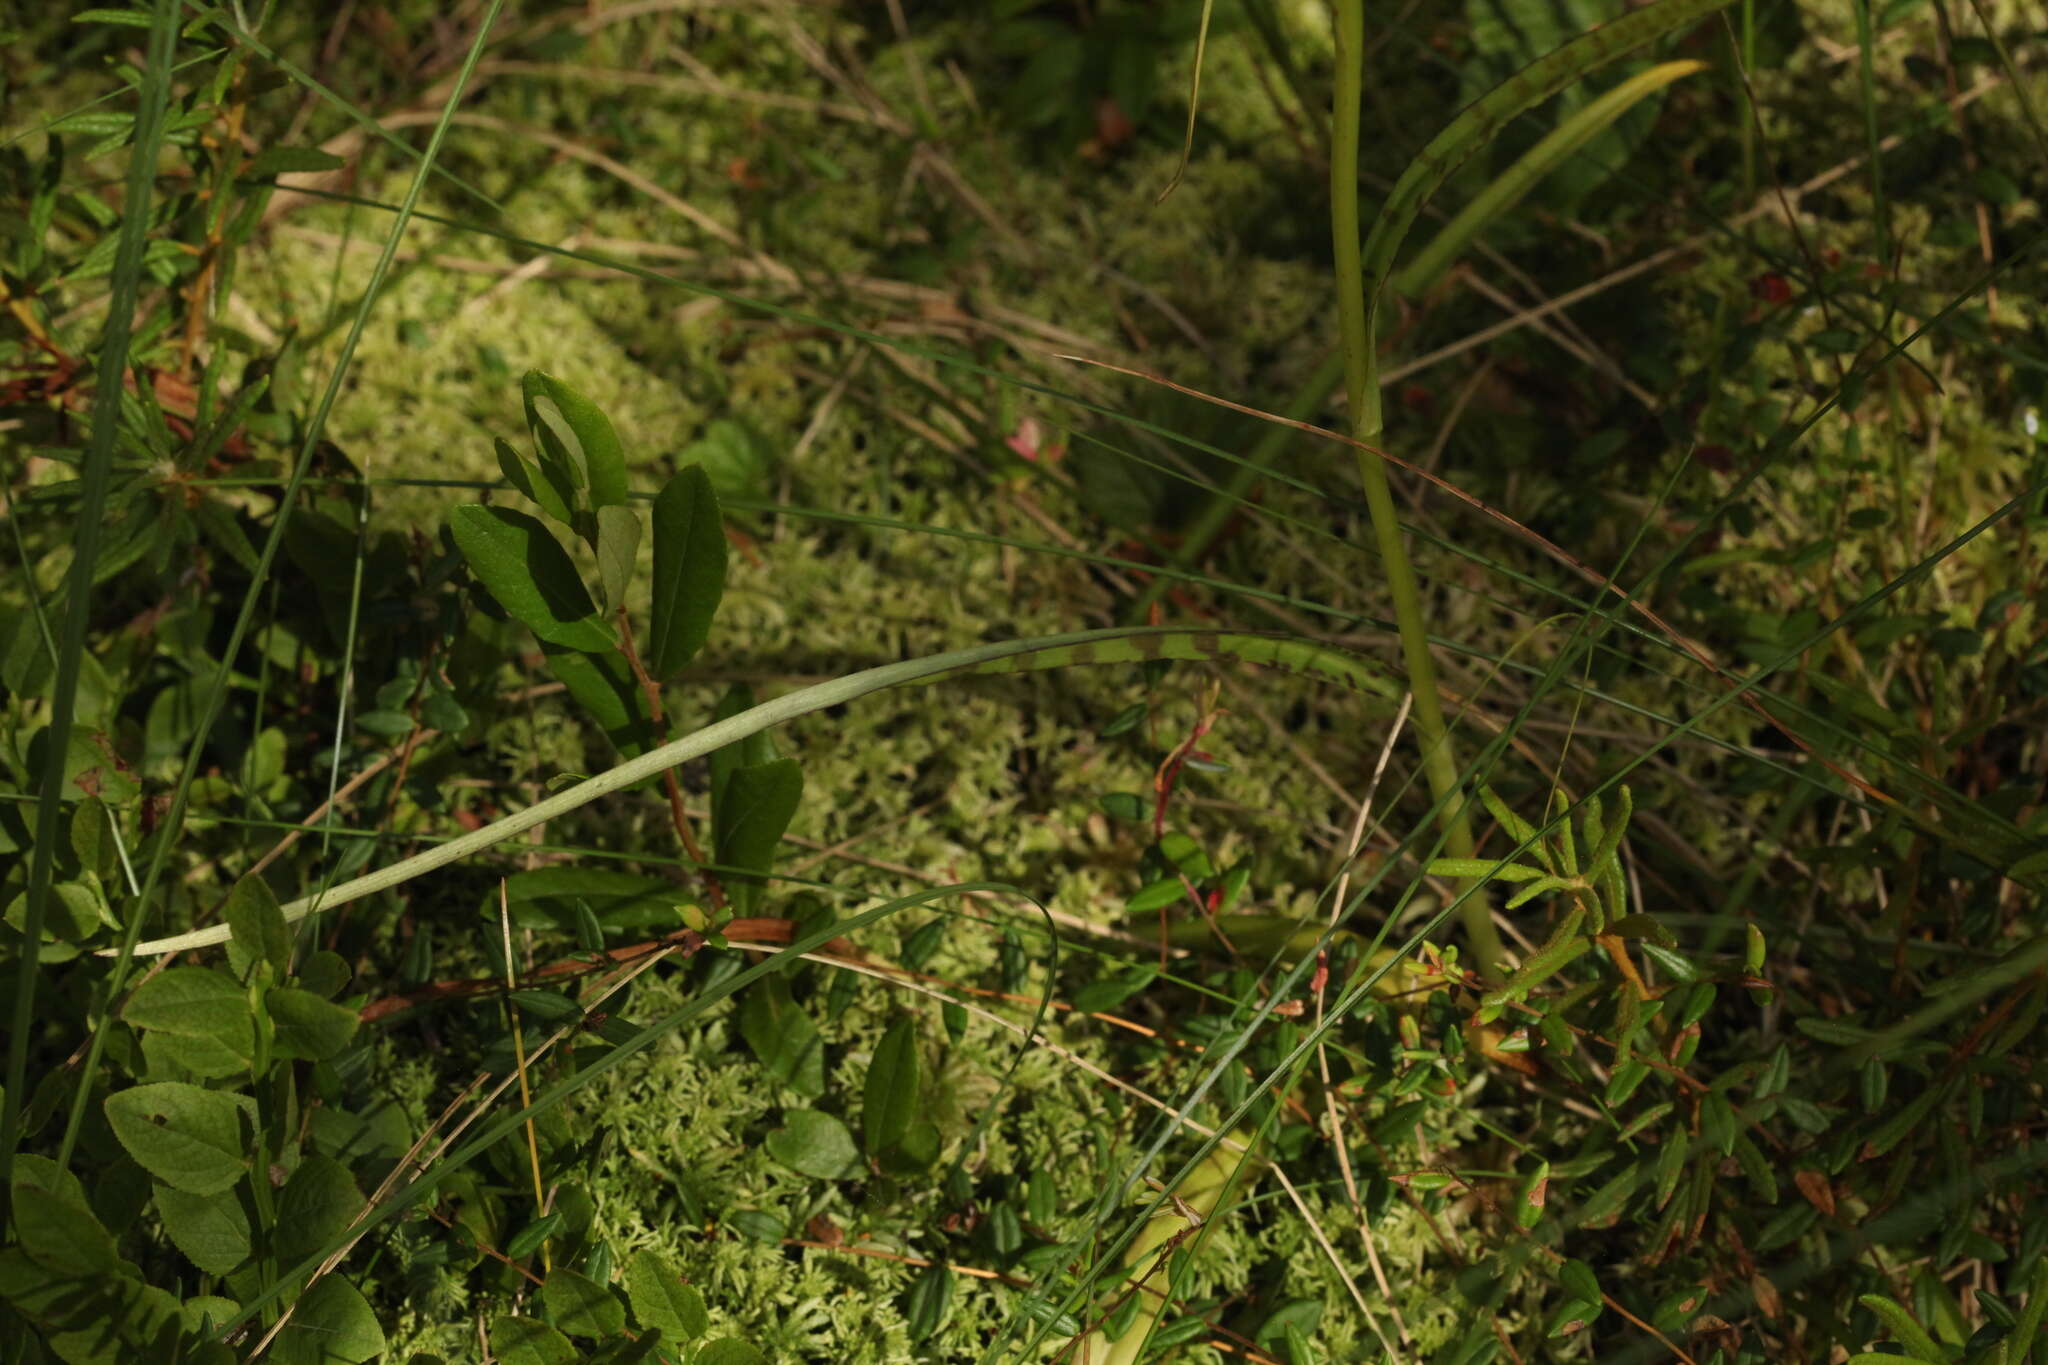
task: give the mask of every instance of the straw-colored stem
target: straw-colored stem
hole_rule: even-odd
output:
[[[1375,337],[1379,275],[1369,293],[1362,264],[1358,193],[1359,132],[1363,74],[1363,0],[1337,0],[1337,67],[1331,166],[1333,244],[1347,391],[1360,478],[1397,623],[1427,778],[1439,806],[1446,856],[1467,859],[1477,853],[1454,753],[1450,745],[1417,586],[1378,447],[1383,432]],[[1475,890],[1463,901],[1462,918],[1478,972],[1497,979],[1505,949],[1492,923],[1490,905],[1483,891]]]

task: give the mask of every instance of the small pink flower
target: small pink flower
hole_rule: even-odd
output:
[[[1020,457],[1028,461],[1056,464],[1066,453],[1066,444],[1062,441],[1046,442],[1047,433],[1035,417],[1026,417],[1020,420],[1015,430],[1006,440],[1006,445]]]

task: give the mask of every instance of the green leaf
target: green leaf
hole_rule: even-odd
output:
[[[520,1260],[536,1251],[560,1229],[565,1221],[561,1212],[551,1212],[528,1224],[512,1237],[505,1247],[505,1255],[512,1260]]]
[[[577,1272],[559,1267],[551,1272],[541,1290],[541,1301],[553,1323],[570,1335],[601,1339],[617,1335],[625,1327],[625,1307],[608,1288]]]
[[[579,1354],[567,1338],[554,1328],[536,1319],[507,1314],[493,1318],[489,1331],[490,1352],[504,1365],[572,1365],[579,1360]]]
[[[770,1076],[805,1098],[816,1098],[824,1093],[822,1041],[810,1016],[792,1000],[786,979],[778,974],[763,979],[746,992],[740,1011],[741,1033]]]
[[[871,1158],[901,1146],[917,1108],[921,1091],[917,1026],[913,1016],[901,1016],[892,1023],[877,1046],[865,1080],[862,1113],[863,1147]]]
[[[287,965],[291,945],[290,934],[272,890],[260,875],[249,875],[238,880],[230,892],[224,911],[226,920],[234,937],[231,941],[250,960],[267,960],[278,978],[282,978]]]
[[[571,559],[544,524],[533,517],[505,508],[468,504],[456,507],[450,518],[450,529],[470,568],[503,609],[545,642],[596,653],[611,649],[615,640],[598,613]]]
[[[539,467],[527,460],[505,441],[498,437],[494,443],[500,470],[511,485],[562,525],[571,525],[573,520],[570,504],[572,490],[560,487]]]
[[[727,547],[716,492],[701,466],[691,465],[672,478],[656,498],[653,511],[654,569],[651,633],[646,667],[655,678],[667,679],[686,666],[704,644],[724,589],[727,569]]]
[[[1866,1294],[1858,1296],[1858,1301],[1881,1320],[1892,1337],[1910,1352],[1926,1361],[1937,1362],[1944,1360],[1945,1355],[1928,1334],[1901,1305],[1883,1295]]]
[[[803,787],[801,770],[795,759],[780,759],[736,769],[731,775],[714,811],[715,859],[726,872],[722,875],[736,915],[747,916],[758,906],[765,886],[761,875],[771,868],[776,850],[798,807]]]
[[[54,1275],[69,1278],[122,1274],[124,1264],[111,1234],[84,1204],[29,1181],[17,1181],[12,1186],[15,1231],[21,1248],[36,1263]]]
[[[315,148],[291,147],[272,147],[261,152],[242,169],[241,178],[253,180],[263,180],[282,175],[325,172],[344,168],[348,162],[343,158]]]
[[[559,380],[538,370],[528,372],[521,381],[528,426],[544,453],[578,473],[577,485],[589,487],[593,510],[625,503],[627,488],[623,450],[612,424],[595,404]]]
[[[293,1315],[279,1334],[267,1358],[282,1365],[354,1365],[381,1358],[386,1348],[385,1336],[370,1305],[352,1282],[332,1273],[316,1282],[297,1302]]]
[[[643,1328],[659,1329],[665,1342],[689,1342],[701,1337],[710,1324],[700,1291],[693,1285],[682,1283],[673,1268],[656,1253],[643,1250],[634,1253],[627,1261],[624,1279],[635,1318]]]
[[[108,1095],[103,1108],[116,1137],[137,1163],[163,1183],[191,1194],[212,1195],[229,1189],[248,1172],[251,1141],[244,1133],[243,1115],[253,1118],[254,1103],[246,1097],[172,1081],[138,1086]]]
[[[835,1116],[813,1109],[801,1109],[786,1113],[784,1126],[769,1133],[764,1144],[769,1156],[800,1173],[822,1180],[836,1180],[849,1174],[856,1166],[859,1155],[847,1126]]]
[[[154,1202],[166,1234],[182,1254],[202,1271],[215,1276],[227,1276],[247,1261],[253,1249],[250,1221],[234,1189],[208,1196],[195,1195],[164,1185],[155,1186]]]
[[[641,534],[641,524],[636,513],[624,505],[608,505],[597,509],[595,547],[604,601],[609,608],[617,609],[623,601],[634,570]]]
[[[309,1154],[303,1157],[278,1194],[276,1240],[279,1263],[288,1267],[326,1249],[344,1233],[367,1204],[348,1168],[328,1156]]]
[[[767,1365],[767,1357],[752,1345],[737,1338],[723,1338],[707,1344],[693,1359],[692,1365]]]
[[[906,1297],[904,1309],[908,1334],[913,1343],[926,1340],[942,1327],[950,1313],[955,1279],[949,1267],[941,1263],[925,1267],[913,1283]]]
[[[200,1039],[219,1044],[245,1063],[255,1056],[254,1020],[247,991],[221,970],[190,966],[171,968],[141,983],[122,1010],[122,1019],[133,1027],[156,1030],[175,1037]]]
[[[323,1061],[341,1052],[353,1038],[359,1023],[357,1012],[327,1001],[313,992],[293,987],[278,987],[266,993],[266,1004],[275,1030],[274,1043],[277,1057]]]
[[[679,457],[684,465],[701,467],[714,487],[724,497],[745,497],[759,494],[767,485],[768,462],[760,441],[746,425],[733,419],[719,418],[708,424],[702,436],[683,450]]]
[[[613,747],[624,757],[635,757],[650,748],[652,733],[645,694],[632,676],[627,660],[616,648],[593,653],[542,643],[551,669],[585,711],[600,724]]]
[[[1524,864],[1480,858],[1444,858],[1432,860],[1428,867],[1429,875],[1451,878],[1480,878],[1508,882],[1520,882],[1533,880],[1545,876],[1543,869]]]

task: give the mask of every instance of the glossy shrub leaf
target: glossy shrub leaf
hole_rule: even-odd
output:
[[[592,652],[608,651],[615,643],[569,556],[545,525],[529,515],[504,508],[468,504],[456,507],[450,518],[450,529],[471,570],[501,607],[545,642]]]
[[[905,1303],[905,1316],[909,1337],[914,1342],[926,1340],[942,1327],[950,1313],[954,1285],[952,1272],[944,1264],[933,1264],[922,1270],[908,1292]]]
[[[772,866],[774,855],[800,803],[803,785],[801,770],[794,759],[780,759],[739,768],[730,775],[714,810],[715,854],[736,915],[747,916],[758,906],[766,886],[762,875]]]
[[[554,1325],[570,1335],[601,1339],[612,1337],[624,1329],[625,1307],[610,1289],[575,1271],[558,1267],[548,1277],[541,1291],[541,1301]]]
[[[133,1027],[158,1031],[175,1038],[211,1041],[244,1062],[254,1057],[254,1022],[247,990],[218,969],[194,967],[173,967],[140,984],[123,1009],[122,1018]],[[202,1074],[212,1074],[202,1065]]]
[[[737,1338],[723,1338],[707,1344],[693,1359],[692,1365],[768,1365],[767,1357],[753,1345]]]
[[[508,1314],[493,1318],[489,1330],[489,1340],[492,1353],[502,1365],[572,1365],[580,1359],[579,1353],[560,1331],[537,1319]]]
[[[917,1027],[913,1016],[901,1016],[892,1023],[877,1046],[865,1080],[862,1115],[863,1148],[868,1156],[877,1157],[902,1145],[916,1112],[921,1090]]]
[[[692,464],[673,477],[656,498],[653,511],[653,560],[652,623],[647,660],[648,670],[658,679],[667,679],[686,666],[704,644],[724,589],[727,567],[727,548],[716,494],[703,468]]]
[[[495,446],[499,466],[506,479],[516,489],[558,522],[568,526],[572,520],[569,502],[570,490],[559,487],[544,471],[522,456],[502,439],[496,439]]]
[[[803,1174],[822,1180],[834,1180],[844,1177],[855,1168],[859,1156],[850,1131],[838,1117],[813,1109],[801,1109],[786,1113],[784,1125],[768,1134],[764,1145],[769,1155],[779,1162]]]
[[[367,1204],[350,1171],[338,1161],[320,1154],[304,1155],[277,1196],[278,1224],[275,1234],[279,1262],[289,1268],[313,1254],[324,1251],[347,1231]]]
[[[254,1102],[245,1097],[171,1081],[133,1087],[107,1096],[103,1109],[118,1140],[137,1163],[161,1182],[188,1193],[211,1196],[229,1189],[248,1172],[252,1140],[245,1136],[244,1114],[253,1118]]]
[[[357,1288],[339,1275],[331,1274],[314,1283],[298,1301],[292,1317],[275,1340],[268,1358],[283,1365],[354,1365],[382,1358],[386,1347],[384,1333],[373,1310]]]
[[[642,532],[638,516],[628,506],[612,505],[599,508],[596,515],[595,548],[604,603],[614,610],[622,603],[635,566]]]
[[[650,747],[652,732],[645,694],[638,686],[623,655],[616,648],[593,653],[542,643],[551,670],[580,705],[602,728],[607,738],[622,757],[636,757]]]
[[[715,750],[708,756],[714,836],[725,789],[734,773],[743,767],[771,761],[777,757],[772,730],[763,730]],[[713,724],[728,719],[752,708],[756,704],[752,690],[743,684],[736,684],[722,695],[710,718]]]
[[[746,992],[740,1011],[741,1033],[770,1076],[805,1098],[816,1098],[824,1093],[823,1044],[812,1018],[792,1000],[786,979],[779,974],[765,978]]]
[[[261,960],[269,963],[275,975],[281,979],[287,967],[291,945],[290,933],[273,892],[261,876],[251,875],[239,879],[231,890],[224,911],[224,916],[233,934],[231,953],[240,954],[250,961]]]
[[[246,1262],[253,1249],[251,1225],[239,1197],[233,1189],[209,1196],[194,1195],[160,1184],[154,1190],[154,1203],[166,1234],[182,1254],[202,1271],[217,1276],[226,1276]],[[280,1221],[280,1233],[288,1226]]]
[[[623,448],[609,419],[588,399],[559,380],[540,371],[529,371],[522,382],[527,422],[537,444],[549,456],[579,473],[578,484],[588,488],[593,509],[625,503],[627,488]]]
[[[710,1324],[700,1291],[693,1285],[682,1283],[672,1267],[657,1254],[645,1250],[636,1252],[628,1259],[624,1279],[634,1316],[641,1327],[660,1331],[665,1342],[677,1343],[693,1341],[702,1336]]]
[[[273,1025],[275,1053],[278,1057],[322,1061],[339,1054],[352,1040],[359,1023],[357,1012],[335,1004],[310,991],[292,987],[280,987],[266,993],[265,1002]]]

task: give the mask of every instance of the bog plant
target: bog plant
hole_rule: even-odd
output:
[[[1517,724],[1460,767],[1420,592],[1381,456],[1379,331],[1391,291],[1424,301],[1450,264],[1550,172],[1698,64],[1656,65],[1572,110],[1404,264],[1401,250],[1426,199],[1516,116],[1720,5],[1662,0],[1563,44],[1476,100],[1421,152],[1364,232],[1357,201],[1364,7],[1339,3],[1331,185],[1343,349],[1295,408],[1307,422],[1340,374],[1406,676],[1331,644],[1207,623],[1007,638],[867,669],[774,696],[695,697],[682,678],[712,638],[729,566],[720,501],[700,464],[636,502],[629,455],[605,412],[553,375],[520,382],[529,447],[495,446],[510,493],[456,507],[442,536],[388,533],[345,454],[321,449],[322,428],[447,125],[430,138],[322,397],[303,384],[299,339],[266,349],[206,309],[255,232],[275,174],[331,167],[312,149],[239,150],[262,46],[240,10],[196,15],[205,79],[173,92],[177,9],[92,12],[89,24],[148,32],[135,114],[61,120],[40,161],[15,151],[5,169],[30,231],[6,239],[8,301],[37,367],[11,390],[55,479],[9,485],[21,573],[6,580],[7,797],[1,886],[18,978],[5,1093],[8,1239],[0,1249],[0,1337],[12,1360],[371,1361],[430,1309],[473,1308],[495,1358],[746,1364],[784,1336],[677,1254],[623,1246],[603,1222],[610,1125],[578,1107],[666,1043],[698,1045],[724,1006],[776,1125],[735,1142],[803,1191],[799,1213],[729,1203],[677,1178],[672,1219],[733,1266],[756,1243],[783,1273],[791,1239],[831,1251],[835,1210],[889,1241],[863,1316],[923,1357],[1154,1359],[1216,1341],[1298,1365],[1332,1356],[1333,1323],[1393,1358],[1759,1361],[1800,1355],[1987,1365],[2038,1360],[2048,1278],[2037,1050],[2044,1005],[2039,794],[2018,780],[1978,798],[1999,690],[2038,696],[2039,649],[1983,650],[2025,596],[1990,595],[1968,628],[1876,610],[1967,542],[1960,536],[1827,619],[1706,595],[1701,614],[1759,668],[1710,698],[1629,691],[1606,602],[1572,602],[1587,626],[1524,676],[1665,727],[1666,738],[1601,756],[1583,782],[1532,764]],[[1128,895],[1107,943],[1056,964],[1038,918],[990,921],[990,962],[940,975],[939,953],[971,920],[939,914],[904,932],[891,962],[856,935],[965,893],[1029,901],[993,881],[883,901],[841,919],[823,887],[793,888],[775,867],[805,788],[774,727],[898,687],[1087,665],[1135,665],[1150,687],[1088,738],[1151,773],[1151,793],[1099,792],[1088,822]],[[1382,797],[1408,834],[1306,914],[1273,904],[1258,858],[1223,859],[1183,797],[1207,770],[1213,697],[1178,741],[1160,687],[1172,662],[1254,664],[1304,675],[1378,723],[1412,690],[1436,829],[1404,791]],[[1754,852],[1717,915],[1669,914],[1669,873],[1641,831],[1715,819],[1755,796],[1822,905],[1769,895]],[[1353,1242],[1282,1254],[1247,1233],[1322,1208],[1431,1241],[1412,1284],[1360,1290]],[[1004,1105],[1022,1060],[1053,1050],[1115,1078],[1114,1103],[1049,1123],[1069,1148],[1020,1141]],[[1624,782],[1675,735],[1729,744],[1719,713],[1750,701],[1815,761],[1687,767],[1687,785]],[[1068,33],[1036,73],[1140,105],[1151,21]],[[547,774],[509,815],[448,797],[482,755],[530,776],[537,730],[549,754],[608,755],[596,775]],[[332,817],[346,769],[395,832],[422,809],[467,816],[467,832],[401,858]],[[1748,336],[1860,357],[1835,397],[1881,384],[1903,342],[1818,337],[1787,315]],[[530,636],[582,724],[532,723],[501,696]],[[542,825],[583,844],[576,862],[465,880],[464,867]],[[1807,655],[1847,626],[1868,655],[1928,632],[1897,688]],[[423,1104],[461,1058],[492,1088],[470,1119],[427,1121]],[[75,184],[77,158],[133,146],[121,214]],[[392,894],[432,873],[483,911],[467,931]],[[681,858],[641,848],[624,793],[664,806]],[[1401,856],[1454,889],[1443,901],[1393,893]],[[155,195],[165,145],[207,194]],[[1224,496],[1177,554],[1185,571],[1235,504]],[[1807,434],[1787,421],[1757,438],[1759,471]],[[1880,934],[1858,922],[1861,876],[1889,895]],[[1777,378],[1742,355],[1725,384],[1715,332],[1714,389]],[[1732,434],[1754,417],[1713,394],[1705,420]],[[1084,122],[1088,110],[1010,109],[1027,126]],[[890,981],[884,1007],[855,1010],[860,973]],[[257,860],[244,839],[290,822],[286,842]],[[1511,955],[1493,928],[1496,903],[1528,942]],[[1428,938],[1462,911],[1463,952]],[[611,852],[685,877],[596,866]],[[570,817],[606,799],[603,837]],[[309,743],[306,716],[353,715]],[[1729,561],[1693,560],[1694,591]]]

